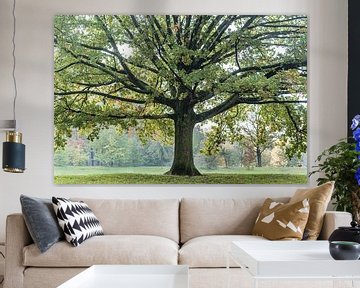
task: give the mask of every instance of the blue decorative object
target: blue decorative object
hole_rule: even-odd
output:
[[[356,115],[352,120],[352,122],[351,129],[354,130],[359,126],[360,122],[360,115]]]
[[[356,142],[356,144],[355,148],[357,152],[360,152],[360,115],[356,115],[352,120],[352,123],[351,128],[353,131],[353,136]],[[355,178],[359,186],[360,186],[360,166],[355,173]],[[358,159],[360,159],[360,155],[358,155]]]
[[[357,128],[357,129],[353,131],[353,136],[355,140],[356,141],[358,141],[356,142],[360,141],[360,128]]]

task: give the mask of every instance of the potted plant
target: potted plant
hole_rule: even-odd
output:
[[[351,139],[343,139],[338,143],[325,150],[317,157],[316,161],[318,165],[312,167],[316,169],[310,173],[309,176],[316,173],[321,173],[317,181],[319,185],[329,181],[335,181],[334,191],[332,198],[334,201],[335,209],[339,211],[347,211],[353,214],[353,219],[359,223],[360,217],[360,115],[356,115],[352,121],[351,129],[353,130],[353,138],[355,142]]]

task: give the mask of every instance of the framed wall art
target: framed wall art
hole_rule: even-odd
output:
[[[307,16],[303,15],[57,15],[54,20],[54,176],[56,184],[302,184],[307,182]]]

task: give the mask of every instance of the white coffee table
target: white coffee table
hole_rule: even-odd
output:
[[[332,259],[328,249],[329,245],[328,241],[272,241],[256,242],[239,241],[237,242],[232,242],[229,255],[239,266],[248,272],[247,274],[252,278],[252,286],[257,288],[261,280],[315,280],[319,281],[326,280],[332,280],[333,285],[341,280],[349,280],[351,284],[345,287],[360,287],[360,260],[346,260],[339,261]]]
[[[188,266],[182,265],[94,265],[57,287],[60,288],[141,288],[189,288]]]

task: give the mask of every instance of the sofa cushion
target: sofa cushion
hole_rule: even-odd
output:
[[[38,247],[41,252],[45,252],[53,245],[60,240],[64,238],[64,234],[58,223],[53,207],[51,199],[43,199],[21,195],[20,200],[23,216],[27,227],[30,234],[34,242]]]
[[[58,287],[66,281],[87,269],[89,267],[80,267],[76,268],[72,267],[68,268],[60,268],[56,267],[48,268],[40,267],[42,268],[34,267],[30,267],[24,270],[24,280],[22,288],[54,288]]]
[[[310,211],[308,221],[305,228],[305,233],[306,235],[305,240],[315,240],[319,237],[323,224],[324,216],[328,205],[331,199],[332,194],[334,187],[334,181],[329,181],[317,187],[304,189],[298,189],[290,200],[290,203],[294,203],[302,200],[306,198],[309,199],[310,207]]]
[[[141,199],[137,200],[125,199],[82,199],[76,198],[73,200],[80,200],[84,201],[98,218],[102,226],[105,235],[150,235],[166,237],[177,242],[179,241],[179,199]]]
[[[53,206],[60,226],[63,230],[65,235],[65,239],[74,246],[78,246],[88,239],[95,236],[103,235],[103,230],[101,226],[99,221],[91,210],[86,203],[79,201],[71,201],[65,198],[52,197]]]
[[[141,264],[145,265],[156,264],[167,264],[176,265],[178,258],[178,244],[171,240],[163,237],[155,236],[129,235],[106,235],[102,236],[96,236],[86,241],[81,245],[75,248],[66,241],[57,242],[51,249],[42,254],[40,252],[34,244],[25,247],[23,251],[23,261],[25,266],[48,267],[86,267],[97,264]]]
[[[308,198],[295,203],[288,203],[286,204],[267,198],[264,203],[260,211],[252,232],[253,235],[262,236],[270,240],[301,240],[303,236],[304,231],[309,215],[309,203]]]
[[[204,199],[186,198],[181,200],[180,213],[181,244],[195,237],[210,235],[250,235],[262,203],[263,205],[264,198],[258,199]],[[279,201],[287,202],[289,198],[280,198]]]
[[[179,264],[184,265],[188,265],[191,267],[201,268],[210,267],[217,268],[222,267],[226,267],[227,263],[227,258],[230,247],[232,241],[269,241],[264,238],[259,236],[245,235],[216,235],[212,236],[203,236],[192,239],[185,243],[179,251]],[[234,261],[230,261],[230,267],[240,267]]]

